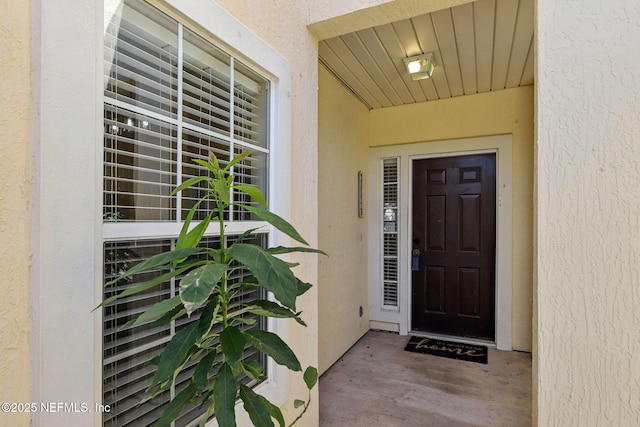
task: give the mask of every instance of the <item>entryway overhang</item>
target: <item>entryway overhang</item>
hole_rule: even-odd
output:
[[[463,0],[420,1],[396,0],[348,14],[331,20],[314,23],[309,28],[319,36],[319,60],[359,99],[370,109],[416,103],[532,85],[534,81],[533,40],[534,0],[512,0],[508,1],[486,0],[471,1]],[[432,77],[414,82],[407,72],[403,58],[433,52],[435,63]]]
[[[381,172],[380,158],[388,156],[400,158],[404,180],[400,190],[406,192],[401,206],[408,201],[410,159],[459,153],[497,152],[499,160],[498,238],[496,296],[496,346],[500,349],[531,350],[532,211],[532,191],[533,97],[534,71],[533,56],[534,0],[528,0],[446,0],[425,2],[418,0],[397,0],[393,1],[372,1],[359,10],[323,21],[321,9],[312,7],[311,16],[319,19],[308,27],[319,39],[319,63],[370,111],[370,162],[366,180],[369,190],[369,284],[383,289],[379,282],[381,265],[375,251],[381,251],[380,233],[382,209],[381,189],[377,187]],[[399,272],[405,271],[396,313],[383,311],[379,302],[383,297],[376,287],[370,289],[370,315],[372,328],[395,324],[399,333],[411,332],[408,267],[410,259],[409,245],[403,244],[399,258]],[[436,64],[431,78],[413,82],[405,67],[404,57],[433,52]],[[509,150],[503,145],[486,147],[480,142],[485,137],[510,138]],[[506,208],[507,187],[502,184],[513,181],[513,188],[508,189],[511,204]],[[456,140],[467,140],[463,148],[456,148]],[[407,244],[408,228],[402,236]],[[510,222],[514,215],[518,215],[514,224]]]

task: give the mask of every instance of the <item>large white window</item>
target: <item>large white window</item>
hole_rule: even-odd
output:
[[[86,403],[91,412],[39,412],[30,414],[34,426],[100,425],[104,416],[93,405],[104,403],[105,315],[101,310],[91,311],[104,299],[103,281],[110,262],[104,252],[111,250],[114,261],[131,247],[136,251],[129,256],[145,256],[168,245],[180,229],[182,210],[189,206],[188,194],[170,198],[169,188],[190,174],[189,156],[206,154],[207,144],[235,152],[250,148],[255,156],[235,171],[268,191],[270,208],[284,218],[290,218],[291,68],[286,58],[212,0],[148,0],[168,15],[122,0],[60,0],[33,2],[38,24],[33,26],[33,42],[38,54],[33,55],[33,157],[33,226],[31,231],[33,258],[30,289],[32,309],[32,399],[36,402]],[[177,111],[187,106],[185,84],[188,65],[199,66],[212,76],[227,59],[229,88],[233,87],[233,129],[202,123],[200,129],[190,128],[197,120]],[[268,359],[269,378],[254,388],[278,406],[289,400],[288,370]],[[111,76],[120,36],[127,30],[133,37],[126,56],[138,51],[140,72],[127,69],[125,57],[118,58],[118,82],[103,76]],[[286,236],[263,227],[254,238],[272,245],[291,245]],[[232,212],[227,234],[241,233],[251,222],[253,228],[262,224]],[[263,110],[253,122],[260,130],[238,127],[249,122],[248,102],[252,97]],[[288,341],[289,320],[269,319],[268,328]],[[120,171],[105,172],[105,135],[114,141],[112,166]],[[186,148],[185,138],[208,140],[195,148]],[[249,420],[239,404],[238,423],[245,426]],[[135,345],[124,342],[116,351],[127,349],[135,353]],[[154,49],[165,48],[162,55],[143,54]],[[198,99],[214,108],[214,100]],[[156,340],[159,335],[150,331],[149,340]],[[123,92],[107,90],[110,84]],[[215,232],[206,236],[215,243]],[[221,118],[210,113],[212,122]],[[154,190],[159,197],[147,198]],[[131,149],[122,148],[126,140]]]
[[[267,195],[270,157],[269,119],[271,82],[181,23],[140,0],[126,0],[113,10],[105,9],[104,90],[103,251],[105,282],[142,260],[171,248],[182,221],[205,189],[188,189],[176,195],[170,194],[178,184],[191,177],[206,173],[206,169],[194,163],[194,159],[207,159],[212,151],[224,166],[234,155],[247,151],[253,153],[231,170],[237,182],[258,187]],[[178,330],[195,321],[198,317],[179,318],[164,326],[149,323],[131,327],[122,326],[158,301],[176,295],[178,286],[177,280],[171,280],[147,292],[119,300],[103,309],[102,374],[103,403],[112,409],[103,415],[103,424],[108,426],[151,425],[159,418],[167,401],[189,383],[194,363],[177,378],[175,388],[142,406],[137,406],[154,373],[149,363]],[[232,209],[225,214],[232,227],[228,238],[261,224],[245,212],[236,212]],[[133,277],[105,290],[105,298],[154,277],[154,272]],[[204,411],[189,406],[176,421],[175,426],[189,425]],[[269,243],[268,227],[262,227],[250,237],[254,243],[265,246]],[[220,244],[213,227],[201,244],[215,246]],[[248,353],[244,356],[267,364],[262,354]],[[252,291],[241,298],[254,299],[264,297]],[[201,219],[208,207],[203,203],[195,219]],[[243,194],[234,194],[234,200],[247,204]],[[258,321],[253,327],[266,327],[265,321]]]

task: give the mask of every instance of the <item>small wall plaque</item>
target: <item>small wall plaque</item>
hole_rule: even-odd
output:
[[[363,173],[362,171],[358,171],[358,215],[359,219],[364,217],[364,211],[363,190]]]

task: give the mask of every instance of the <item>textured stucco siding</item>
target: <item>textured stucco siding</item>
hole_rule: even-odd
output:
[[[513,230],[534,246],[534,426],[640,426],[640,184],[640,3],[624,0],[600,1],[590,0],[536,0],[535,172],[519,171],[514,177],[514,187],[531,188],[525,176],[535,176],[533,195],[517,192],[522,201],[535,200],[535,235],[527,235],[529,205],[514,201],[514,218],[522,214],[523,222]],[[77,123],[96,123],[94,95],[76,88],[93,86],[97,61],[91,53],[98,44],[95,32],[96,2],[78,2],[73,8],[63,8],[56,2],[11,0],[0,3],[0,209],[0,272],[2,291],[0,308],[0,402],[27,402],[42,399],[93,401],[96,378],[74,376],[67,366],[95,349],[89,311],[59,311],[49,297],[82,299],[78,306],[92,307],[94,296],[91,287],[74,287],[71,283],[93,283],[93,220],[83,223],[77,236],[71,236],[65,229],[79,229],[75,218],[84,212],[38,211],[39,204],[63,206],[75,197],[77,188],[94,187],[78,179],[74,186],[58,189],[55,180],[40,182],[31,179],[38,166],[31,153],[42,132],[60,144],[37,147],[46,158],[67,157],[82,168],[67,168],[46,176],[82,176],[93,171],[93,131],[77,133]],[[313,245],[318,244],[318,78],[316,38],[357,30],[363,23],[385,23],[391,15],[400,18],[414,7],[447,7],[467,0],[422,1],[418,0],[324,0],[316,2],[293,0],[216,0],[291,63],[292,221]],[[318,292],[316,288],[302,299],[300,307],[310,328],[291,326],[290,338],[304,365],[318,365]],[[63,261],[38,258],[38,249],[29,243],[45,240],[56,242],[57,256],[62,259],[70,248],[88,248],[69,270]],[[62,328],[53,335],[38,334],[37,325],[62,318],[80,325],[72,334]],[[317,257],[304,254],[299,272],[304,279],[316,284],[319,278]],[[59,43],[57,38],[36,41],[32,52],[32,28],[65,40],[76,33],[85,35],[70,43]],[[29,425],[29,414],[0,415],[0,426]],[[60,61],[58,69],[38,69],[61,52],[77,55],[74,61]],[[317,388],[304,425],[317,425]],[[301,380],[293,377],[291,399],[305,396],[306,390]],[[31,7],[38,8],[56,21],[32,21]],[[57,391],[67,382],[87,384],[65,396]],[[513,317],[521,331],[526,331],[527,311],[518,311]],[[404,112],[394,119],[395,128],[412,133],[416,127],[400,127],[407,118]],[[530,165],[530,154],[514,152],[514,164]],[[52,80],[61,75],[73,76],[76,69],[91,70],[80,79]],[[65,285],[36,288],[38,294],[30,295],[30,284],[46,282]],[[513,258],[524,266],[531,256],[527,248]],[[51,228],[31,230],[39,214]],[[525,305],[529,294],[523,286],[515,298]],[[428,129],[437,139],[479,135],[438,135],[433,126]],[[530,272],[526,269],[513,272],[524,284]],[[385,135],[372,131],[370,145],[388,144],[375,141]],[[33,98],[49,104],[32,113]],[[39,271],[56,271],[60,276],[37,277]],[[524,135],[527,124],[513,122],[514,128]],[[94,209],[94,200],[85,200],[88,213]],[[411,135],[400,143],[425,140]],[[48,348],[64,348],[64,352],[49,353]],[[56,414],[59,423],[69,425],[60,414]],[[91,372],[94,364],[88,363],[82,370]],[[50,390],[50,394],[38,395],[38,389]],[[53,170],[55,161],[42,165]],[[285,408],[291,419],[291,401]],[[484,129],[478,116],[474,125]],[[32,302],[42,309],[32,311]]]
[[[30,294],[29,290],[30,210],[31,179],[29,169],[29,151],[31,84],[29,73],[31,67],[30,56],[30,2],[9,1],[0,3],[0,103],[2,110],[0,114],[0,254],[0,362],[0,402],[27,402],[31,401],[30,386]],[[28,413],[14,414],[0,413],[0,426],[29,425]]]
[[[638,426],[640,421],[640,107],[638,71],[640,67],[640,3],[620,0],[608,2],[539,0],[537,24],[537,241],[537,348],[536,361],[538,426]]]

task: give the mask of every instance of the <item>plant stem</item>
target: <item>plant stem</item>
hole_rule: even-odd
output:
[[[227,262],[227,244],[225,236],[224,213],[225,207],[218,197],[216,203],[218,212],[219,232],[219,239],[221,251],[222,262]],[[219,295],[222,314],[223,326],[225,329],[228,325],[228,301],[227,297],[228,289],[228,276],[226,272],[221,279],[221,287],[219,290]]]
[[[308,399],[303,408],[303,410],[298,416],[288,427],[290,427],[294,425],[297,421],[299,421],[306,412],[311,402],[311,390],[309,390],[309,394]]]

